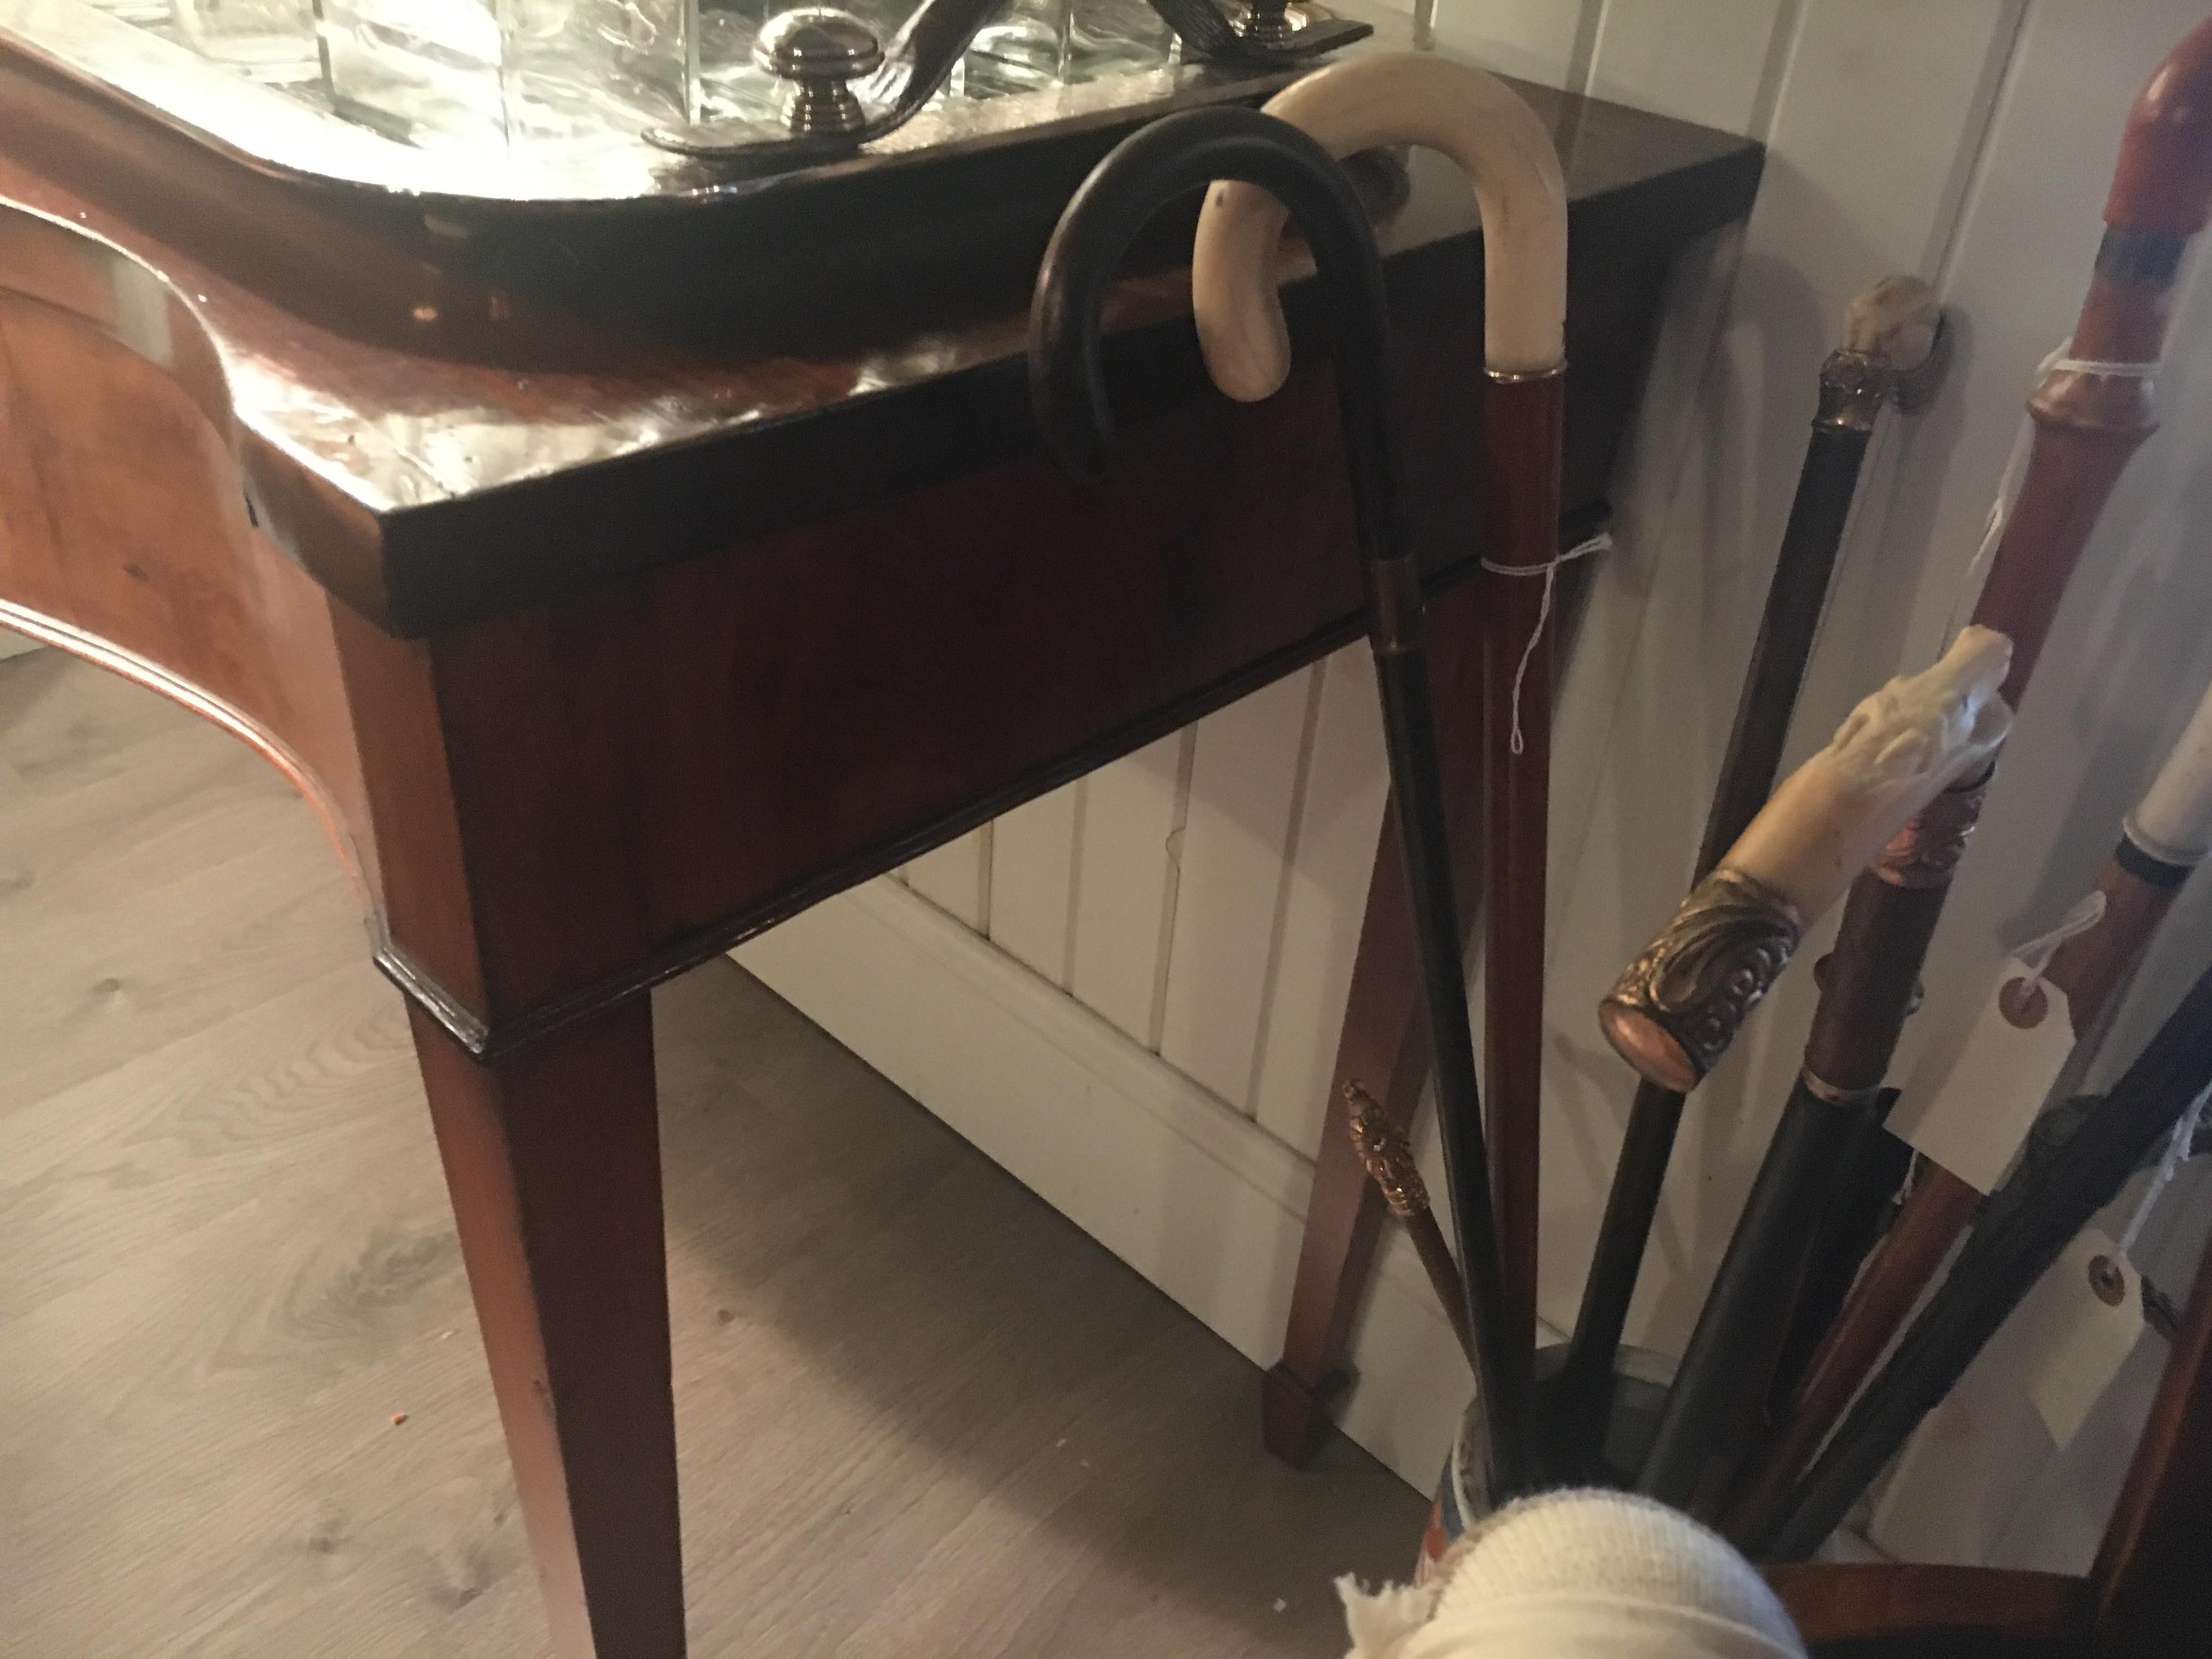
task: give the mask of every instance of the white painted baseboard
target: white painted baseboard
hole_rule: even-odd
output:
[[[1069,997],[898,883],[881,879],[825,903],[733,952],[735,959],[1263,1368],[1279,1358],[1312,1164]],[[1388,1237],[1352,1352],[1359,1376],[1342,1419],[1351,1436],[1421,1491],[1431,1488],[1471,1387],[1465,1363],[1402,1236]]]

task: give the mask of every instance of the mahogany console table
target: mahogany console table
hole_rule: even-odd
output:
[[[1310,366],[1268,406],[1236,410],[1206,389],[1173,271],[1126,284],[1111,355],[1130,435],[1107,486],[1072,486],[1036,451],[1019,361],[1027,288],[1046,231],[1080,168],[1025,200],[976,204],[894,237],[793,217],[771,237],[727,234],[709,207],[677,207],[644,228],[616,215],[551,216],[488,235],[377,203],[312,198],[0,54],[0,621],[144,683],[235,732],[285,772],[321,817],[360,890],[377,960],[405,995],[532,1542],[562,1659],[671,1659],[685,1649],[649,988],[741,939],[1169,731],[1353,637],[1359,599],[1326,366]],[[1761,166],[1756,146],[1667,119],[1532,92],[1559,135],[1575,202],[1566,500],[1581,520],[1597,515],[1645,361],[1664,275],[1686,242],[1746,214]],[[1480,338],[1473,203],[1455,173],[1414,160],[1410,199],[1386,222],[1414,523],[1440,588],[1474,571]],[[1443,609],[1440,646],[1470,639],[1462,603]]]

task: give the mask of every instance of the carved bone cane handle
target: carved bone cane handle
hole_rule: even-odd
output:
[[[1948,366],[1952,338],[1932,289],[1918,276],[1892,274],[1861,290],[1846,305],[1838,346],[1821,365],[1816,425],[1870,432],[1883,406],[1893,401],[1906,414],[1926,408]]]
[[[1870,437],[1885,402],[1909,413],[1930,406],[1943,378],[1952,337],[1933,290],[1917,277],[1892,274],[1861,290],[1845,307],[1838,342],[1820,366],[1817,409],[1690,881],[1693,887],[1711,872],[1773,793],[1789,729]],[[1685,1101],[1682,1094],[1648,1081],[1636,1091],[1591,1258],[1568,1359],[1559,1373],[1563,1413],[1595,1432],[1610,1405],[1615,1358],[1656,1212]]]
[[[2009,642],[1990,629],[1968,627],[1937,664],[1918,675],[1895,679],[1856,707],[1826,746],[1791,775],[1656,940],[1627,969],[1600,1007],[1601,1024],[1615,1048],[1644,1078],[1680,1092],[1693,1088],[1726,1049],[1742,1021],[1778,975],[1808,927],[1837,902],[1859,872],[1881,856],[1885,864],[1910,860],[1909,851],[1893,845],[1941,791],[1984,768],[2009,727],[2010,713],[1996,694],[2011,663]]]
[[[1966,1181],[1931,1161],[1923,1170],[1896,1221],[1871,1255],[1797,1384],[1783,1428],[1759,1454],[1731,1516],[1728,1533],[1754,1558],[1769,1547],[1790,1488],[1859,1389],[1974,1216],[1983,1195]],[[2044,970],[2044,978],[2063,991],[2077,1048],[2093,1041],[2111,999],[2123,988],[2191,872],[2212,854],[2212,690],[2209,690],[2148,789],[2124,821],[2118,845],[2096,881],[2105,908],[2094,926],[2062,944]]]

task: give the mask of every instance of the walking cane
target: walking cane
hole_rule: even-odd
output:
[[[1789,1320],[1828,1174],[1840,1148],[1881,1112],[1883,1085],[1952,877],[1978,816],[1991,768],[1981,765],[1936,793],[1852,886],[1800,1073],[1699,1319],[1640,1484],[1646,1492],[1680,1504],[1692,1498],[1712,1459],[1767,1392],[1772,1354],[1767,1332]],[[2154,75],[2129,117],[2092,283],[2066,356],[2051,364],[2028,405],[2036,428],[2026,473],[1961,644],[1995,630],[2011,647],[2000,695],[2016,708],[2082,548],[2126,461],[2153,427],[2147,381],[2162,352],[2172,286],[2185,247],[2212,211],[2212,22],[2190,34]],[[1755,859],[1738,866],[1752,884],[1735,893],[1734,914],[1699,920],[1695,907],[1731,867],[1729,859],[1630,973],[1607,1009],[1608,1036],[1647,1076],[1676,1087],[1693,1084],[1726,1048],[1743,1016],[1779,971],[1818,910],[1758,878]],[[1632,983],[1685,957],[1734,954],[1743,970],[1705,988],[1668,1023],[1638,1016]],[[1844,844],[1847,837],[1809,817],[1801,830]]]
[[[1334,363],[1369,622],[1437,1075],[1438,1117],[1480,1389],[1486,1399],[1491,1482],[1503,1494],[1525,1490],[1534,1480],[1526,1407],[1495,1229],[1441,793],[1423,631],[1425,608],[1420,577],[1404,532],[1389,419],[1388,322],[1379,254],[1363,210],[1346,178],[1316,143],[1285,123],[1255,111],[1224,106],[1173,115],[1137,132],[1115,149],[1074,195],[1054,234],[1040,271],[1031,318],[1030,375],[1036,422],[1062,467],[1082,479],[1102,476],[1111,449],[1113,422],[1100,367],[1101,312],[1116,266],[1140,228],[1164,203],[1212,179],[1244,180],[1284,202],[1314,251],[1334,331]]]
[[[1528,105],[1495,76],[1429,54],[1377,52],[1306,76],[1264,106],[1340,158],[1382,145],[1416,144],[1443,151],[1470,174],[1484,231],[1486,522],[1482,536],[1488,604],[1483,634],[1481,908],[1486,960],[1483,1058],[1494,1202],[1519,1368],[1528,1370],[1534,1346],[1547,814],[1555,580],[1559,561],[1567,222],[1565,184],[1550,135]],[[1281,205],[1250,185],[1227,182],[1212,190],[1201,215],[1193,258],[1194,305],[1209,366],[1223,391],[1247,402],[1272,395],[1289,372],[1288,337],[1277,291],[1277,252],[1285,217]]]
[[[2026,1157],[1995,1194],[1945,1283],[1936,1292],[1788,1502],[1771,1552],[1777,1560],[1801,1560],[1824,1541],[1921,1420],[1948,1393],[1992,1335],[2075,1237],[2212,1084],[2212,968],[2207,968],[2124,1076],[2100,1102],[2091,1097],[2052,1113],[2039,1123]]]
[[[1750,1553],[1767,1547],[1788,1491],[1882,1354],[1979,1206],[1983,1196],[1970,1182],[1931,1160],[1925,1163],[1900,1213],[1872,1255],[1796,1388],[1780,1431],[1759,1456],[1729,1525],[1730,1535]],[[2096,880],[2094,921],[2059,944],[2040,971],[2041,982],[2061,992],[2077,1051],[2091,1046],[2105,1012],[2124,986],[2189,874],[2212,854],[2212,690],[2209,690],[2148,792],[2124,823],[2118,845]]]
[[[1846,305],[1841,342],[1821,365],[1817,411],[1692,878],[1697,888],[1747,827],[1772,790],[1872,432],[1885,405],[1915,413],[1931,402],[1948,362],[1949,337],[1932,291],[1917,277],[1892,276],[1868,287]],[[1684,1103],[1684,1093],[1645,1079],[1635,1094],[1567,1356],[1555,1384],[1557,1426],[1564,1441],[1584,1439],[1607,1419],[1616,1355],[1659,1202]]]

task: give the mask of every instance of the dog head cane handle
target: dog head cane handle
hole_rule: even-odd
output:
[[[1348,60],[1304,78],[1271,100],[1265,112],[1298,127],[1338,158],[1382,145],[1412,143],[1441,150],[1468,173],[1474,185],[1484,231],[1486,362],[1493,375],[1520,378],[1554,374],[1563,364],[1568,211],[1564,179],[1551,136],[1531,108],[1502,81],[1480,70],[1422,53],[1376,53]],[[1243,402],[1264,399],[1281,386],[1291,367],[1288,337],[1278,294],[1275,257],[1286,216],[1281,204],[1248,184],[1224,180],[1211,190],[1201,215],[1193,258],[1194,302],[1209,370],[1225,393]]]

